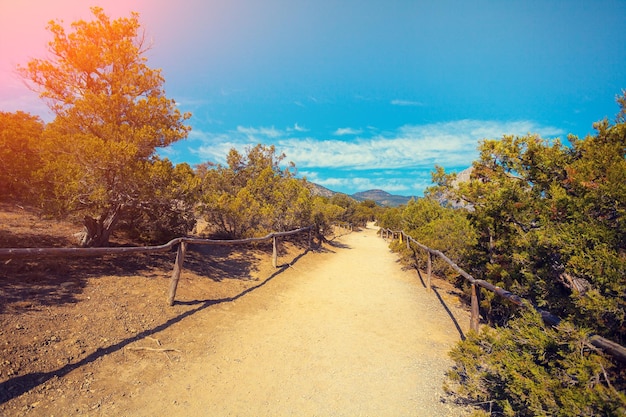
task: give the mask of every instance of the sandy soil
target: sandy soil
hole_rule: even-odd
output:
[[[311,251],[296,242],[282,245],[281,268],[273,269],[267,246],[239,250],[211,248],[211,252],[192,252],[180,283],[175,307],[165,305],[168,278],[174,256],[141,258],[142,268],[131,262],[116,267],[113,260],[77,265],[70,262],[56,267],[43,276],[29,286],[14,278],[42,266],[6,266],[0,287],[5,302],[0,308],[0,416],[64,416],[69,415],[126,416],[460,416],[466,411],[446,401],[441,387],[444,373],[451,363],[445,352],[458,340],[469,319],[450,286],[440,281],[435,292],[427,293],[415,271],[403,270],[383,240],[371,228],[336,238],[330,244]],[[60,288],[58,279],[73,283]]]

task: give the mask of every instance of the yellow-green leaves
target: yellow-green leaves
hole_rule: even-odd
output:
[[[0,200],[14,198],[23,201],[33,201],[32,188],[34,180],[34,173],[40,162],[37,147],[40,140],[44,125],[38,117],[19,111],[15,113],[0,112]]]
[[[508,326],[497,330],[486,327],[479,334],[471,333],[451,351],[450,355],[455,362],[455,367],[447,373],[446,389],[464,401],[493,412],[489,415],[526,416],[619,416],[626,412],[626,396],[615,388],[607,378],[607,374],[613,366],[588,343],[586,333],[567,322],[563,322],[555,329],[545,326],[537,313],[526,311],[519,317],[509,322]]]
[[[247,150],[247,155],[242,155],[233,148],[227,157],[228,167],[205,164],[197,170],[202,179],[201,211],[214,233],[231,237],[245,237],[266,234],[273,231],[285,231],[300,227],[308,226],[311,220],[311,195],[303,180],[294,179],[290,170],[294,165],[282,169],[280,165],[285,156],[277,153],[273,146],[258,145]]]
[[[136,12],[129,17],[110,20],[101,8],[93,7],[94,20],[73,22],[70,33],[58,22],[51,21],[48,28],[53,37],[49,44],[50,58],[33,60],[19,70],[30,86],[46,100],[56,115],[56,119],[47,127],[41,153],[43,164],[40,170],[41,179],[47,186],[46,206],[55,212],[82,211],[92,220],[115,227],[116,222],[104,222],[108,216],[119,217],[121,211],[130,211],[145,204],[141,197],[150,184],[145,182],[150,178],[156,149],[170,144],[186,137],[190,129],[185,123],[191,114],[181,114],[176,107],[175,101],[166,97],[163,87],[164,80],[160,70],[150,68],[144,55],[148,48]],[[112,230],[103,230],[100,238],[90,240],[90,245],[105,245]]]

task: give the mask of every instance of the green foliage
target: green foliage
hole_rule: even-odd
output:
[[[79,21],[72,24],[73,32],[68,34],[59,23],[51,22],[48,27],[53,36],[49,48],[51,59],[32,59],[26,67],[19,68],[22,75],[49,105],[57,117],[46,127],[40,149],[43,165],[38,175],[41,185],[41,198],[47,211],[59,214],[80,212],[85,215],[85,233],[82,242],[84,246],[106,245],[114,228],[126,212],[132,212],[142,205],[142,199],[151,184],[143,182],[149,177],[156,148],[166,146],[187,136],[189,129],[184,122],[191,114],[180,114],[174,101],[165,96],[161,71],[148,68],[144,55],[147,50],[137,14],[111,21],[99,7],[92,9],[95,20],[90,22]]]
[[[365,200],[357,203],[354,214],[350,222],[355,225],[364,226],[370,221],[374,221],[376,218],[378,212],[379,214],[378,206],[374,200]]]
[[[189,165],[184,163],[175,166],[167,159],[161,160],[156,158],[147,164],[146,176],[143,180],[144,185],[141,189],[142,195],[138,202],[133,208],[126,211],[120,226],[125,228],[132,235],[146,243],[164,243],[174,238],[187,235],[193,228],[196,222],[195,213],[195,208],[199,192],[200,180]]]
[[[205,164],[198,167],[197,172],[202,179],[201,202],[200,212],[205,218],[215,234],[235,238],[263,235],[273,231],[285,231],[310,225],[313,209],[311,193],[305,182],[294,178],[291,171],[293,165],[283,169],[279,164],[286,158],[284,154],[277,155],[274,146],[259,145],[247,150],[246,155],[242,155],[233,148],[228,155],[228,166]]]
[[[15,199],[28,202],[32,201],[34,174],[41,164],[40,157],[37,151],[37,144],[39,143],[44,126],[43,122],[38,117],[19,111],[14,113],[0,112],[0,200]]]
[[[457,264],[463,264],[471,253],[471,248],[476,242],[477,235],[469,221],[465,210],[445,207],[432,198],[422,198],[417,200],[411,199],[402,212],[402,229],[417,241],[433,249],[439,250]],[[441,260],[436,258],[433,263],[433,270],[436,274],[455,276],[456,274]],[[422,250],[417,252],[422,258],[422,265],[426,265],[425,254]]]
[[[348,223],[352,223],[355,219],[356,214],[357,210],[357,201],[351,197],[345,194],[337,193],[339,194],[335,194],[330,198],[329,203],[340,207],[343,209],[339,217],[333,220]]]
[[[388,208],[385,208],[379,216],[378,219],[378,225],[383,228],[391,229],[396,231],[401,230],[404,224],[403,223],[402,215],[403,209],[402,207],[392,207]]]
[[[626,227],[624,214],[626,210],[626,129],[624,122],[624,96],[619,101],[622,107],[614,125],[605,120],[594,125],[597,133],[584,139],[569,137],[571,146],[565,146],[557,140],[546,140],[534,135],[519,137],[506,136],[499,140],[484,140],[480,146],[480,158],[475,163],[471,181],[454,188],[444,174],[439,173],[439,181],[447,193],[453,193],[457,199],[471,204],[470,218],[479,235],[474,254],[466,266],[473,274],[529,299],[558,315],[590,327],[599,334],[622,343],[626,340],[626,298],[622,296],[626,283]],[[503,323],[511,313],[508,307],[489,305],[490,321]]]
[[[335,222],[340,221],[345,209],[338,205],[331,203],[329,197],[317,196],[313,196],[311,204],[311,224],[315,226],[318,231],[323,234],[326,234],[331,231],[331,225]]]
[[[584,331],[576,330],[573,325],[563,322],[555,329],[545,326],[538,314],[531,311],[526,311],[519,317],[510,321],[506,327],[497,329],[484,326],[480,334],[471,333],[451,351],[450,355],[455,362],[455,367],[447,373],[446,389],[468,404],[477,404],[492,411],[492,415],[519,416],[619,416],[626,412],[626,395],[608,381],[607,374],[613,365],[589,344]]]
[[[374,221],[377,215],[380,211],[375,201],[371,200],[358,201],[345,194],[335,194],[329,199],[328,203],[332,205],[341,207],[344,210],[331,220],[333,221],[342,222],[358,226],[364,227],[368,221]]]
[[[596,134],[582,139],[569,137],[570,146],[531,135],[520,137],[505,136],[500,140],[484,140],[480,146],[480,155],[469,182],[455,185],[453,178],[440,171],[436,173],[439,186],[430,192],[449,196],[470,205],[469,217],[478,233],[478,241],[464,266],[475,276],[480,276],[523,297],[565,319],[557,330],[545,327],[536,314],[524,313],[520,318],[512,319],[517,310],[483,291],[482,313],[499,328],[484,328],[480,335],[472,334],[451,353],[457,367],[448,374],[448,389],[467,402],[491,405],[495,414],[515,416],[554,415],[563,416],[626,415],[626,375],[623,367],[617,366],[612,358],[600,353],[587,342],[586,334],[600,334],[623,345],[626,340],[626,242],[624,218],[626,207],[626,92],[618,99],[621,109],[613,126],[606,120],[595,124]],[[574,325],[588,331],[576,330]]]

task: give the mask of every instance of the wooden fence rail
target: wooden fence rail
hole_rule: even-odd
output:
[[[353,224],[348,222],[335,222],[331,225],[350,232],[353,231]]]
[[[555,326],[560,322],[560,318],[547,311],[534,307],[530,301],[510,292],[483,280],[477,279],[462,269],[440,251],[432,249],[422,244],[414,239],[403,231],[394,231],[390,229],[381,228],[379,232],[384,239],[397,239],[401,244],[406,240],[407,248],[411,248],[411,243],[423,250],[427,253],[427,280],[426,285],[428,290],[431,291],[432,256],[437,256],[446,262],[451,268],[468,281],[471,285],[471,306],[470,329],[478,332],[480,319],[479,304],[479,287],[493,292],[499,296],[508,300],[518,306],[526,308],[535,308],[539,313],[546,324]],[[592,345],[603,350],[622,362],[626,362],[626,347],[620,345],[614,342],[597,335],[591,335],[588,340]]]
[[[289,236],[309,231],[309,247],[311,243],[313,225],[291,231],[271,233],[263,237],[229,240],[222,240],[191,238],[182,237],[176,238],[162,245],[153,246],[133,247],[91,248],[0,248],[0,259],[36,258],[41,257],[88,257],[93,256],[167,252],[178,245],[176,260],[172,274],[168,296],[168,304],[173,306],[178,283],[183,267],[187,244],[206,245],[238,245],[266,241],[272,239],[273,247],[272,264],[277,268],[277,238]]]

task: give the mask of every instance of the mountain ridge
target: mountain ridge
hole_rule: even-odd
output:
[[[394,207],[402,205],[406,205],[411,199],[417,199],[417,196],[407,196],[397,195],[391,194],[383,190],[379,189],[366,190],[368,191],[358,192],[350,196],[354,198],[359,201],[368,200],[372,200],[381,205],[385,206]]]
[[[404,196],[391,194],[381,189],[373,189],[369,190],[358,192],[348,196],[358,201],[371,200],[375,201],[378,204],[383,206],[394,207],[407,204],[412,198],[417,199],[417,196]],[[313,194],[329,198],[336,194],[346,194],[344,193],[336,192],[320,185],[315,183],[309,182],[310,183]]]

